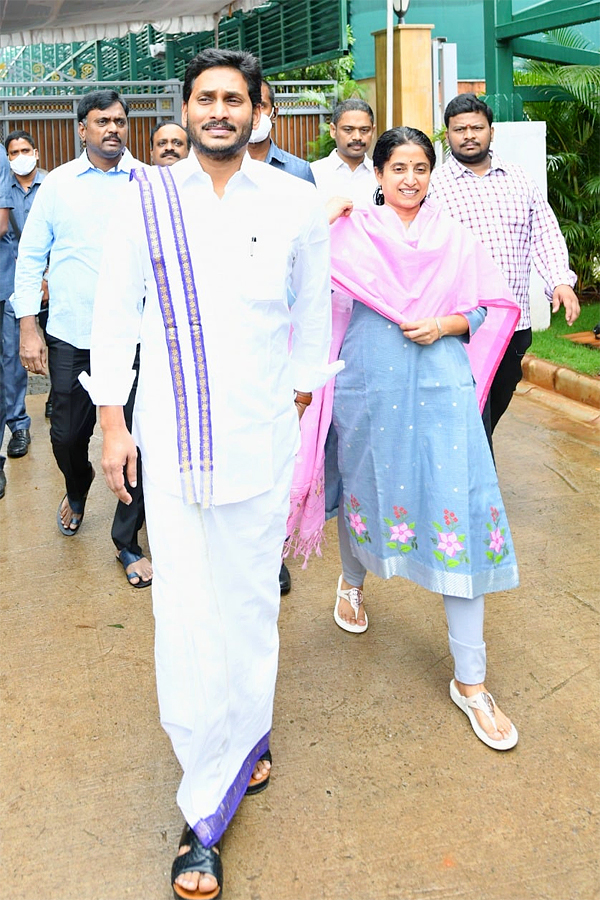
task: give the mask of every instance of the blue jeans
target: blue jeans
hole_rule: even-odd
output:
[[[12,433],[18,430],[29,429],[31,425],[31,420],[26,411],[25,402],[28,381],[27,372],[21,364],[19,353],[20,337],[20,329],[19,322],[15,317],[14,310],[10,301],[6,299],[2,329],[3,361],[6,410],[6,423]]]

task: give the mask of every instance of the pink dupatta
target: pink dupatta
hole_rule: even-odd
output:
[[[520,311],[503,276],[484,247],[472,234],[433,203],[426,201],[408,231],[395,212],[387,206],[356,210],[348,217],[340,218],[331,228],[333,307],[333,334],[330,362],[338,358],[350,317],[353,297],[396,324],[428,317],[465,313],[481,306],[487,307],[487,318],[465,346],[476,383],[479,405],[482,410],[495,373],[519,319]],[[305,555],[305,564],[313,549],[319,556],[325,515],[324,470],[324,446],[332,415],[334,384],[334,378],[313,395],[313,401],[301,421],[302,444],[297,458],[292,488],[288,533],[291,537],[286,551]]]

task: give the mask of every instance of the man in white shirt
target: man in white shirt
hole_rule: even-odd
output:
[[[351,99],[340,102],[334,109],[330,125],[330,135],[335,140],[336,148],[326,157],[310,164],[317,188],[325,201],[335,196],[348,197],[353,200],[355,207],[364,207],[372,205],[377,183],[373,170],[373,163],[367,155],[374,136],[374,112],[366,101],[359,99]]]
[[[217,845],[244,795],[265,789],[270,777],[269,743],[278,654],[279,571],[287,518],[294,457],[299,445],[298,413],[311,401],[311,391],[325,383],[343,364],[328,365],[330,335],[329,228],[321,204],[311,185],[249,158],[245,148],[261,113],[261,69],[250,53],[207,49],[189,63],[183,86],[183,120],[193,145],[188,158],[173,166],[147,169],[130,183],[107,236],[94,313],[90,393],[99,407],[104,436],[103,467],[108,484],[122,501],[129,499],[122,471],[135,480],[136,442],[142,453],[147,525],[154,565],[153,602],[156,627],[156,668],[161,720],[184,772],[177,796],[186,823],[170,878],[177,897],[220,896],[223,871]],[[131,365],[138,339],[141,345],[141,363],[132,437],[126,429],[122,411],[132,378]],[[289,309],[287,288],[295,293],[296,301]]]
[[[159,121],[152,129],[150,133],[150,160],[152,165],[171,165],[188,156],[191,145],[187,134],[180,124],[170,121]]]
[[[87,93],[78,104],[78,134],[86,149],[78,158],[51,171],[40,186],[20,239],[15,278],[14,311],[20,322],[20,356],[24,367],[34,374],[45,374],[46,348],[37,330],[35,317],[40,308],[40,285],[50,257],[47,279],[51,298],[46,334],[53,400],[50,436],[55,459],[65,479],[66,492],[57,509],[57,525],[63,536],[72,537],[79,531],[84,515],[87,496],[95,474],[87,451],[96,420],[96,409],[78,380],[80,372],[89,370],[89,352],[93,305],[105,231],[117,199],[129,183],[132,168],[143,165],[126,149],[128,130],[128,104],[115,90],[100,90]],[[133,504],[118,504],[113,525],[113,536],[119,560],[132,587],[145,587],[151,583],[152,567],[139,546],[137,536],[143,521],[143,496],[139,478]]]

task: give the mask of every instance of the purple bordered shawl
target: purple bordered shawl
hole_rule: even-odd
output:
[[[131,178],[138,183],[147,238],[164,326],[176,412],[178,453],[182,496],[186,504],[198,503],[205,509],[212,504],[213,470],[212,435],[207,365],[197,291],[178,193],[169,167],[156,167],[150,170],[134,169]],[[185,367],[184,358],[193,359],[193,366]],[[159,221],[163,222],[163,231],[160,230]]]
[[[503,276],[490,255],[475,237],[434,203],[425,202],[408,231],[395,212],[387,206],[355,210],[350,216],[338,219],[331,229],[333,308],[333,337],[330,360],[337,359],[349,321],[353,297],[396,324],[430,317],[466,313],[480,306],[488,307],[486,319],[465,347],[476,383],[479,406],[483,408],[493,378],[520,316],[520,311]],[[292,537],[287,551],[305,555],[305,564],[313,549],[319,556],[325,513],[324,471],[324,446],[332,415],[334,379],[316,393],[301,422],[302,446],[297,458],[292,488],[288,533]]]

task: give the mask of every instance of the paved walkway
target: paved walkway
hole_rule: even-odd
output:
[[[293,590],[281,607],[281,663],[273,742],[275,765],[271,786],[264,794],[244,801],[224,842],[225,900],[591,900],[599,897],[598,832],[598,564],[600,440],[597,428],[523,394],[515,398],[496,435],[497,463],[520,562],[521,588],[489,597],[486,627],[489,655],[489,687],[520,728],[521,742],[505,756],[481,745],[447,695],[452,669],[440,599],[407,582],[368,580],[370,630],[362,637],[347,635],[333,625],[332,609],[339,564],[332,528],[324,557],[304,569],[292,561]],[[109,532],[114,503],[99,475],[92,489],[80,535],[65,539],[55,525],[55,512],[64,490],[49,447],[42,395],[27,398],[33,418],[33,442],[26,458],[7,461],[8,489],[0,508],[2,723],[0,742],[2,857],[0,900],[167,900],[171,895],[168,875],[182,823],[174,799],[180,772],[158,722],[154,682],[150,591],[131,590],[113,556]],[[94,437],[92,451],[97,462],[101,443]]]

